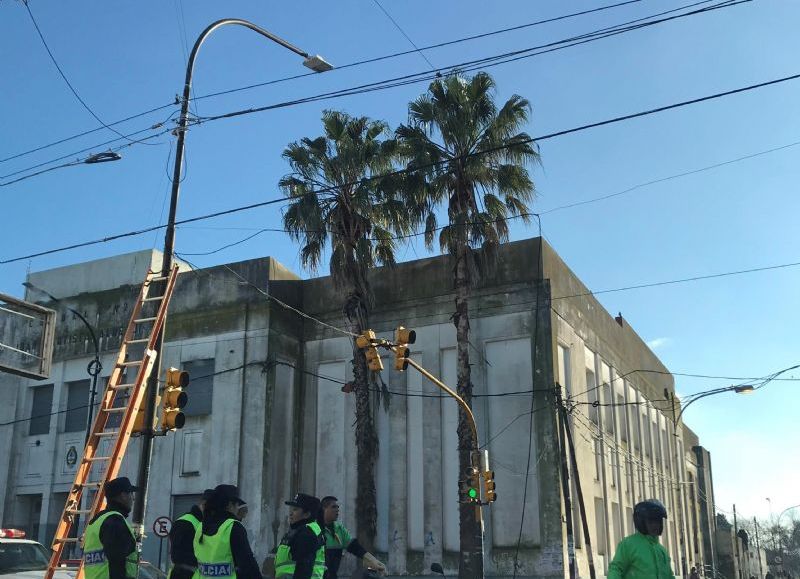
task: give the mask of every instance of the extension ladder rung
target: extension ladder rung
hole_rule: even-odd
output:
[[[55,540],[54,538],[54,542],[59,543],[77,543],[79,539],[75,538],[56,538]]]
[[[125,412],[127,409],[127,407],[112,407],[110,408],[105,408],[101,410],[104,412],[112,413],[119,412]]]
[[[140,360],[136,361],[131,361],[118,363],[119,366],[130,366],[141,365],[143,362],[143,360]]]
[[[165,276],[156,276],[158,277],[153,277],[148,280],[148,282],[152,283],[153,282],[163,281],[169,279]]]
[[[66,511],[70,514],[82,515],[87,514],[89,514],[93,511],[90,509],[69,509]]]
[[[156,296],[152,297],[145,298],[141,301],[145,302],[158,301],[162,300],[164,296]]]
[[[137,385],[134,383],[128,383],[126,384],[122,384],[110,386],[113,390],[120,390],[129,389],[134,387]]]
[[[112,431],[106,431],[100,432],[95,434],[95,436],[102,437],[109,437],[113,436],[118,435],[120,431],[116,430]]]
[[[128,340],[124,343],[128,344],[145,343],[149,342],[150,338],[148,337],[149,338],[144,338]]]
[[[155,321],[157,319],[157,315],[153,317],[142,318],[136,319],[135,318],[134,323],[137,324],[147,323]]]
[[[83,460],[85,462],[93,462],[108,461],[112,458],[109,456],[105,456],[101,457],[84,457]]]

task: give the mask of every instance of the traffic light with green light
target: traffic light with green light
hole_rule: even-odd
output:
[[[459,481],[459,503],[480,504],[480,483],[479,468],[470,465],[465,471],[465,478]]]

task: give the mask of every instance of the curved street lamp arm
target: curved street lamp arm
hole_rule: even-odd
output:
[[[99,359],[99,344],[96,335],[92,326],[81,313],[74,309],[70,307],[66,308],[79,318],[84,324],[88,330],[92,339],[95,352],[95,359]]]
[[[689,406],[698,400],[713,395],[720,393],[730,391],[732,391],[736,388],[732,386],[730,387],[720,388],[706,392],[700,395],[695,397],[686,404],[682,405],[681,409],[676,418],[675,422],[676,426],[680,423],[681,418],[683,414]]]

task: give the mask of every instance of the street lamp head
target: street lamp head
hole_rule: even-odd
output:
[[[107,162],[120,160],[122,157],[118,153],[111,151],[99,153],[90,156],[84,160],[84,164],[94,164]]]
[[[321,73],[329,71],[335,68],[322,57],[318,55],[308,56],[303,62],[303,65],[315,72]]]
[[[744,394],[752,394],[754,391],[754,386],[750,385],[744,385],[740,386],[736,386],[734,387],[734,391],[735,393]]]

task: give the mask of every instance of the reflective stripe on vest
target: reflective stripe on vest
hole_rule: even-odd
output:
[[[85,579],[108,579],[110,574],[108,563],[100,537],[100,530],[105,520],[112,516],[121,516],[135,543],[135,537],[131,528],[124,516],[120,513],[115,511],[108,511],[87,526],[84,537],[84,554],[83,559]],[[126,557],[125,567],[126,576],[136,579],[138,572],[138,554],[136,550]]]
[[[194,551],[198,564],[196,575],[202,579],[208,577],[232,579],[237,577],[230,544],[231,533],[234,524],[239,523],[234,519],[227,519],[220,526],[216,534],[212,535],[203,534],[201,525],[197,528],[193,542]]]
[[[275,575],[276,579],[283,576],[293,576],[296,569],[296,562],[291,558],[291,554],[287,533],[277,551],[275,559]],[[320,540],[320,545],[316,553],[314,565],[310,579],[322,579],[325,571],[325,549],[324,542]],[[315,535],[319,539],[322,531],[318,523],[312,522],[306,525]]]
[[[191,513],[186,513],[177,519],[176,522],[181,521],[185,521],[189,522],[192,526],[194,530],[194,535],[196,535],[198,530],[201,526],[201,520],[197,519],[195,515]],[[172,579],[173,572],[176,566],[172,565],[168,575],[168,579]],[[193,579],[198,579],[198,574],[195,568],[195,571],[193,575]],[[186,570],[190,569],[188,565],[183,565],[188,569]]]

